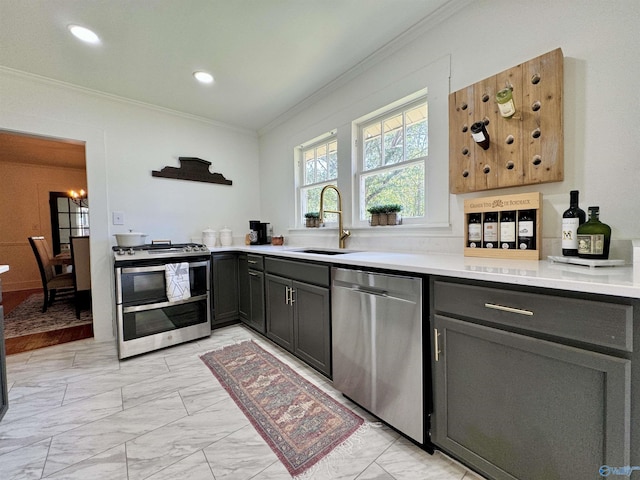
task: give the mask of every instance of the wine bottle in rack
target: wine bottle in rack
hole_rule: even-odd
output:
[[[498,212],[488,212],[484,214],[483,231],[483,248],[498,248]]]
[[[503,249],[516,249],[516,211],[502,211],[500,214],[500,247]]]
[[[481,213],[472,213],[468,215],[468,237],[467,246],[471,248],[480,248],[482,240],[482,232]]]
[[[561,234],[562,248],[562,256],[578,256],[578,248],[577,231],[578,227],[586,221],[586,215],[584,211],[579,208],[578,199],[579,201],[579,191],[575,190],[570,192],[570,207],[563,213]]]
[[[535,210],[523,210],[518,212],[518,248],[522,250],[536,250],[535,214]]]
[[[589,206],[589,220],[578,227],[577,231],[578,251],[578,257],[588,259],[608,259],[610,246],[611,232],[611,228],[599,220],[599,206]]]

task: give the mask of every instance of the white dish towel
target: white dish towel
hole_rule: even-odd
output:
[[[180,262],[182,263],[165,264],[166,292],[168,300],[173,301],[185,300],[190,298],[190,289],[189,266],[189,262]]]

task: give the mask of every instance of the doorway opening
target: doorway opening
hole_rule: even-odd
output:
[[[42,283],[34,255],[27,237],[44,236],[53,248],[54,256],[65,252],[69,243],[68,237],[75,234],[89,235],[88,206],[74,208],[67,192],[87,187],[85,143],[81,141],[48,137],[21,132],[0,130],[0,264],[9,264],[10,270],[2,275],[3,303],[7,317],[32,295],[42,291]],[[18,343],[25,344],[25,351],[93,336],[93,326],[90,319],[89,325],[85,325],[82,332],[56,331],[27,333],[25,337],[37,334],[42,338],[18,342],[19,337],[6,339],[7,346]],[[56,222],[53,221],[54,210],[50,207],[51,194],[56,194]],[[65,195],[68,208],[57,204]],[[9,353],[17,353],[21,346]],[[71,315],[76,316],[72,308]]]

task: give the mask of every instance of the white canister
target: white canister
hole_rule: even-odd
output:
[[[203,230],[202,235],[202,243],[208,247],[211,248],[215,247],[217,243],[216,235],[216,231],[211,229],[209,226],[207,229]]]
[[[232,230],[225,226],[224,228],[220,230],[220,241],[222,246],[231,246],[233,242],[232,235]]]

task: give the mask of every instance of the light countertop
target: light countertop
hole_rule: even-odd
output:
[[[297,250],[309,249],[314,247],[260,245],[211,248],[211,252],[236,251],[279,256],[285,258],[321,261],[329,264],[386,269],[403,272],[445,276],[466,279],[480,280],[519,285],[636,298],[640,298],[640,274],[635,274],[632,266],[599,267],[591,268],[584,266],[553,263],[547,260],[520,260],[465,257],[461,254],[406,253],[367,251],[351,251],[347,249],[348,253],[337,255],[325,255],[306,253]]]
[[[0,274],[4,273],[8,271],[9,271],[9,265],[0,265]]]

